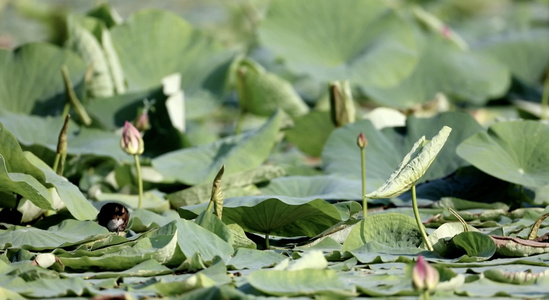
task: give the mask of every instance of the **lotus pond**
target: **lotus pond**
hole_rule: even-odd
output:
[[[37,23],[49,36],[19,43],[17,34],[0,33],[0,114],[0,299],[64,298],[127,299],[170,298],[179,299],[250,299],[275,297],[329,299],[373,297],[394,298],[540,298],[549,297],[549,127],[546,117],[549,93],[549,1],[464,1],[260,0],[232,1],[179,2],[179,9],[139,9],[120,16],[120,2],[73,10],[58,9],[60,2],[0,1],[0,13],[16,12]],[[127,224],[119,220],[104,228],[96,219],[103,205],[115,202],[130,210]]]

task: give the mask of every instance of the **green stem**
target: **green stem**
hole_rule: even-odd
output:
[[[412,192],[412,203],[414,215],[417,223],[418,228],[420,231],[425,244],[430,251],[434,251],[433,247],[428,239],[425,229],[421,221],[418,208],[416,196],[416,187],[414,183],[411,190]]]
[[[549,75],[547,75],[547,79],[546,79],[544,84],[541,102],[541,110],[542,108],[541,115],[541,120],[547,120],[547,114],[549,98]]]
[[[430,291],[428,290],[424,290],[423,293],[423,297],[421,297],[425,300],[429,300],[430,298]]]
[[[139,210],[142,206],[143,194],[143,187],[141,171],[140,163],[138,155],[134,155],[134,157],[136,168],[137,173],[138,189],[139,193],[138,208]]]
[[[245,116],[245,112],[242,108],[239,114],[236,126],[235,133],[235,134],[239,135],[238,134],[242,133],[242,129],[244,121]]]
[[[366,194],[366,166],[365,151],[365,147],[361,147],[361,161],[362,181],[362,187],[363,213],[363,217],[364,219],[367,215],[368,206]]]
[[[265,245],[266,249],[270,249],[269,237],[269,233],[266,233],[265,236]]]

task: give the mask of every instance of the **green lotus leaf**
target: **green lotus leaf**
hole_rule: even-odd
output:
[[[342,251],[351,251],[373,242],[395,249],[403,249],[418,248],[422,241],[421,235],[413,218],[402,214],[394,213],[386,213],[384,214],[372,215],[361,221],[353,228],[343,244]]]
[[[66,220],[59,225],[50,227],[48,230],[44,230],[32,227],[25,228],[19,227],[13,227],[5,231],[0,234],[0,244],[3,249],[10,247],[34,250],[43,250],[75,245],[89,241],[90,237],[101,235],[106,235],[108,231],[103,227],[92,221],[86,221]]]
[[[23,285],[18,285],[14,284],[10,285],[10,291],[16,292],[25,297],[32,298],[52,298],[65,297],[70,295],[73,296],[90,296],[93,289],[91,282],[87,281],[82,278],[58,278],[56,279],[45,278],[27,282]]]
[[[366,195],[369,198],[392,198],[398,196],[412,187],[426,172],[444,145],[452,129],[445,125],[435,137],[425,145],[425,137],[420,138],[414,145],[411,150],[404,158],[396,170],[387,180],[382,186],[375,191]]]
[[[269,116],[279,109],[284,110],[289,116],[296,117],[306,114],[309,110],[309,108],[296,92],[290,83],[275,74],[267,72],[259,65],[253,61],[245,60],[237,67],[236,76],[238,85],[239,99],[240,106],[243,111],[262,116]]]
[[[534,121],[510,121],[493,124],[486,132],[480,132],[466,140],[457,148],[457,154],[479,169],[497,178],[517,184],[533,187],[541,187],[549,184],[549,152],[545,150],[549,147],[549,125]]]
[[[52,165],[57,147],[58,137],[60,131],[63,125],[64,118],[60,117],[43,117],[14,114],[3,111],[0,115],[0,121],[4,124],[5,128],[15,135],[20,144],[27,150],[32,152],[46,162]],[[120,149],[120,140],[121,136],[114,133],[92,128],[79,127],[75,122],[69,120],[69,125],[67,133],[67,151],[68,155],[92,155],[96,157],[109,157],[118,161],[131,160],[129,156]]]
[[[375,86],[386,87],[395,85],[410,74],[417,61],[416,43],[411,26],[392,9],[382,1],[366,1],[354,0],[343,4],[328,0],[318,1],[313,5],[300,1],[283,0],[271,3],[265,18],[259,27],[259,37],[261,42],[278,56],[283,58],[288,68],[299,74],[305,74],[319,81],[325,82],[346,79],[364,88]],[[303,18],[306,14],[310,18]]]
[[[549,31],[545,28],[539,28],[537,29],[525,30],[510,32],[490,37],[475,45],[475,51],[493,57],[508,67],[512,74],[520,80],[528,84],[537,85],[545,70],[549,62],[549,57],[546,55],[549,51]]]
[[[353,296],[352,292],[341,280],[335,271],[329,269],[323,270],[309,269],[295,271],[279,270],[257,270],[251,273],[247,278],[249,283],[255,288],[267,294],[277,296],[300,296],[323,295],[334,297],[348,297]]]
[[[280,196],[245,196],[226,199],[224,203],[223,217],[223,221],[228,224],[235,223],[241,226],[245,231],[282,236],[294,237],[297,236],[306,236],[313,237],[341,221],[341,215],[336,207],[322,199],[308,199]],[[180,215],[189,217],[197,215],[198,211],[203,211],[206,206],[203,204],[194,206],[179,208]]]
[[[279,130],[281,119],[281,113],[275,113],[263,126],[256,130],[247,132],[236,136],[231,136],[207,145],[174,151],[155,158],[152,162],[154,168],[156,169],[166,177],[175,179],[183,183],[190,185],[203,184],[201,183],[212,182],[215,176],[223,164],[226,166],[224,174],[227,176],[239,172],[250,170],[257,167],[262,164],[269,154],[275,142]]]
[[[463,232],[458,234],[452,238],[451,243],[457,248],[465,252],[467,259],[461,258],[460,260],[461,262],[470,261],[482,261],[490,259],[496,252],[496,245],[490,236],[480,232],[473,232]]]
[[[133,14],[122,24],[112,27],[110,31],[114,47],[119,58],[128,86],[128,91],[138,91],[158,86],[165,76],[175,73],[181,74],[181,87],[185,91],[187,118],[191,118],[209,113],[216,105],[214,98],[221,94],[225,85],[225,79],[231,61],[233,57],[233,52],[224,50],[223,46],[195,29],[188,23],[173,13],[157,10],[142,10]]]
[[[410,75],[397,86],[389,87],[372,87],[366,90],[367,94],[380,103],[399,108],[410,108],[417,104],[434,99],[437,94],[441,92],[459,100],[481,105],[485,103],[490,99],[502,96],[510,86],[510,74],[507,68],[498,61],[482,54],[463,50],[451,42],[438,35],[424,37],[422,43],[422,49],[418,64]]]
[[[330,136],[323,150],[322,159],[325,172],[341,177],[361,180],[361,174],[360,151],[356,144],[358,133],[363,132],[368,141],[368,145],[365,149],[367,166],[366,174],[367,178],[367,192],[373,192],[378,186],[382,186],[412,147],[415,142],[423,136],[435,136],[443,126],[448,126],[454,129],[438,156],[424,176],[419,179],[418,183],[444,177],[468,163],[455,154],[455,148],[465,139],[483,129],[469,114],[453,112],[439,114],[431,118],[423,118],[409,117],[406,122],[406,130],[400,127],[386,128],[379,130],[375,129],[371,122],[367,120],[361,120],[334,130]]]
[[[297,146],[302,151],[308,155],[315,157],[322,155],[322,150],[330,134],[335,128],[330,118],[330,113],[322,111],[313,111],[305,115],[294,120],[294,126],[284,131],[288,141]]]
[[[66,65],[69,71],[71,82],[76,84],[82,81],[87,65],[74,53],[66,49],[62,49],[50,44],[40,43],[23,45],[12,52],[0,48],[0,63],[2,67],[0,71],[0,110],[26,114],[50,115],[60,113],[66,102],[64,85],[61,73],[61,66]]]
[[[67,25],[69,36],[66,45],[76,53],[80,55],[87,64],[93,66],[93,75],[87,83],[86,87],[92,97],[108,97],[112,96],[116,93],[123,93],[125,90],[124,81],[118,56],[112,47],[112,41],[109,33],[104,23],[97,18],[72,15],[67,18]]]
[[[264,268],[274,266],[282,261],[287,258],[279,253],[271,251],[263,251],[252,249],[241,248],[237,250],[235,255],[227,262],[227,266],[229,266],[235,269],[248,269],[252,270]]]
[[[44,172],[46,183],[54,186],[61,200],[72,215],[78,220],[92,220],[96,218],[98,211],[86,198],[79,189],[65,178],[57,174],[46,164],[30,152],[24,152],[25,156],[29,162]]]

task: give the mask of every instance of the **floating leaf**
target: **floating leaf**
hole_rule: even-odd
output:
[[[549,154],[546,150],[549,146],[549,125],[534,121],[510,121],[493,124],[486,132],[480,132],[466,140],[457,148],[457,154],[479,169],[497,178],[517,184],[533,187],[541,187],[549,184]]]
[[[351,251],[359,248],[369,243],[374,242],[387,246],[391,248],[400,249],[417,248],[421,243],[422,239],[416,223],[414,219],[402,214],[392,213],[372,215],[359,222],[352,230],[343,245],[342,251]]]

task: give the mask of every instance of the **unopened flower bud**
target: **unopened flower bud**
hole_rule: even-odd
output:
[[[124,127],[120,144],[122,149],[127,153],[131,155],[141,155],[144,151],[144,142],[139,131],[129,122],[126,121]]]
[[[365,148],[368,144],[368,142],[364,134],[361,132],[358,136],[357,140],[357,144],[361,149]]]
[[[433,291],[438,284],[439,280],[439,274],[437,270],[433,267],[420,255],[419,255],[416,263],[412,270],[412,278],[414,287],[419,290],[426,291]]]
[[[135,126],[139,132],[143,132],[149,129],[150,128],[150,124],[149,119],[148,112],[147,110],[143,110],[143,111],[137,118],[134,123],[135,123]]]

